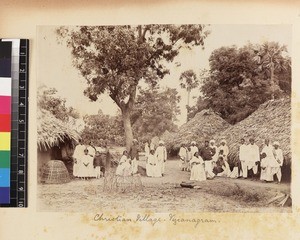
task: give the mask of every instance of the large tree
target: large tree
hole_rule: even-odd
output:
[[[160,78],[163,78],[169,71],[165,66],[165,62],[171,62],[179,53],[180,47],[185,46],[190,47],[196,45],[203,45],[208,32],[204,30],[204,25],[141,25],[137,26],[85,26],[73,28],[61,28],[57,29],[57,34],[67,41],[67,45],[71,48],[74,66],[78,69],[87,82],[88,86],[83,93],[93,101],[96,101],[101,94],[107,93],[121,110],[125,133],[126,143],[126,147],[130,148],[133,137],[132,128],[130,119],[131,113],[135,103],[137,87],[140,81],[143,80],[150,85],[155,86]]]
[[[204,95],[197,103],[200,110],[203,109],[203,104],[206,104],[207,108],[211,108],[216,112],[220,114],[224,119],[233,124],[240,121],[256,110],[258,106],[267,100],[271,99],[274,92],[272,85],[270,83],[270,72],[267,66],[258,68],[256,54],[258,53],[254,51],[257,47],[250,44],[239,49],[235,46],[219,48],[213,51],[209,59],[210,68],[209,75],[204,78],[201,88]],[[285,56],[283,61],[281,62],[287,65],[287,71],[278,67],[274,69],[275,76],[282,76],[282,78],[277,78],[279,86],[284,86],[283,93],[288,95],[290,93],[291,79],[290,71],[288,68],[289,57]],[[193,110],[197,111],[197,107]]]
[[[150,89],[141,90],[136,100],[136,104],[131,116],[133,127],[136,137],[143,141],[148,140],[155,136],[160,136],[166,131],[175,131],[178,127],[173,123],[177,120],[177,116],[180,112],[178,104],[180,100],[177,90],[175,89],[168,88],[164,90],[159,90],[158,86]]]

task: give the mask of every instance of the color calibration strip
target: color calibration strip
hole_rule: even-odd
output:
[[[1,151],[1,135],[0,138],[0,169],[1,167],[1,161],[7,165],[9,170],[7,175],[2,175],[0,171],[0,176],[6,176],[6,179],[9,179],[8,183],[9,187],[3,187],[0,191],[0,207],[27,207],[27,141],[28,101],[28,61],[29,45],[28,40],[22,39],[1,39],[0,46],[10,44],[11,46],[11,59],[10,66],[0,66],[6,73],[10,72],[12,81],[0,84],[0,88],[4,92],[10,92],[10,108],[8,116],[0,116],[0,126],[7,126],[7,132],[9,139],[9,146],[5,146],[10,149]],[[3,108],[0,102],[0,115]],[[0,98],[2,93],[0,89]],[[3,144],[5,143],[3,136]]]
[[[0,203],[5,204],[10,204],[10,168],[11,162],[10,158],[11,154],[11,110],[12,102],[11,95],[12,83],[12,79],[11,75],[12,73],[11,69],[12,55],[12,42],[1,42],[0,45]]]

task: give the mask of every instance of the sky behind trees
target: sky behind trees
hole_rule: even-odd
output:
[[[170,69],[170,75],[166,75],[164,79],[160,81],[161,88],[169,87],[176,88],[181,96],[181,100],[180,104],[181,114],[178,118],[177,124],[180,125],[186,121],[186,113],[187,93],[185,89],[181,89],[179,79],[181,73],[186,70],[190,69],[194,70],[197,75],[201,69],[208,68],[209,64],[208,60],[212,51],[220,47],[235,45],[241,47],[245,45],[249,42],[253,44],[262,43],[265,41],[275,41],[280,43],[286,45],[290,56],[292,55],[291,43],[292,41],[292,25],[211,25],[207,27],[211,32],[204,42],[204,51],[200,45],[190,50],[186,49],[182,49],[180,53],[173,62],[167,65]],[[96,102],[90,102],[88,98],[82,94],[86,86],[85,79],[81,76],[77,69],[72,66],[70,50],[63,44],[58,44],[57,37],[55,33],[56,26],[42,26],[38,28],[38,84],[44,84],[50,87],[55,87],[58,91],[58,95],[66,99],[66,105],[74,107],[82,116],[86,114],[96,114],[100,107],[103,113],[113,115],[117,113],[118,108],[115,104],[109,97],[104,95],[100,97],[102,103]],[[192,98],[201,94],[197,88],[191,92],[191,106],[197,100]]]

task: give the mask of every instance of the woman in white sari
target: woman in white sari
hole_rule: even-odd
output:
[[[205,181],[206,179],[206,175],[204,167],[204,162],[202,158],[201,157],[197,151],[192,158],[190,162],[191,166],[191,173],[190,180],[195,181]]]

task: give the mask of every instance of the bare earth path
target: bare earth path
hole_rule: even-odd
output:
[[[94,179],[86,181],[76,179],[67,184],[53,185],[38,185],[38,211],[88,212],[111,211],[116,210],[134,212],[146,211],[157,212],[168,212],[172,211],[183,212],[291,212],[291,207],[279,207],[267,204],[268,200],[281,193],[290,193],[290,185],[286,184],[264,183],[257,181],[238,179],[217,178],[200,183],[200,189],[181,188],[179,184],[183,181],[189,180],[190,173],[179,170],[179,161],[173,161],[168,161],[166,167],[166,175],[162,178],[151,178],[143,176],[141,178],[144,188],[140,191],[120,193],[114,192],[103,192],[103,179]],[[140,161],[141,166],[145,165],[144,161]]]

